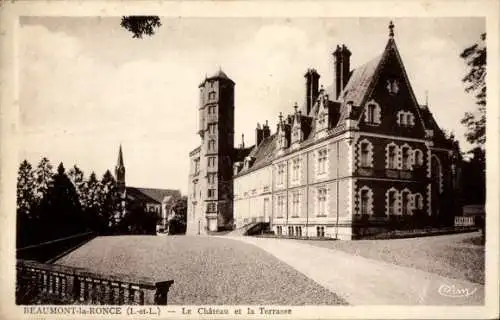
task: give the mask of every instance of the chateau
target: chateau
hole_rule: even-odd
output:
[[[234,83],[222,70],[200,83],[199,124],[200,146],[189,153],[191,166],[188,193],[188,234],[200,234],[232,227],[239,228],[254,223],[267,222],[276,235],[356,239],[390,229],[451,225],[456,211],[454,196],[457,186],[457,145],[453,138],[445,135],[436,122],[428,105],[419,105],[413,92],[394,39],[394,24],[389,24],[389,39],[382,54],[353,70],[350,66],[351,53],[345,45],[337,46],[333,54],[334,79],[325,81],[328,86],[320,85],[317,70],[309,69],[305,74],[305,100],[300,106],[295,104],[288,115],[279,114],[276,132],[272,132],[267,121],[255,129],[256,145],[247,148],[243,145],[234,149]]]

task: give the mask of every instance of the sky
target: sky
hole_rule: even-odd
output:
[[[274,133],[279,112],[290,113],[295,102],[304,102],[304,73],[307,68],[315,67],[321,76],[320,83],[326,87],[333,82],[332,50],[339,44],[344,44],[352,51],[351,64],[353,68],[368,61],[382,52],[387,42],[389,18],[161,18],[162,25],[154,36],[133,40],[132,34],[120,27],[120,17],[22,17],[20,30],[19,119],[20,146],[19,161],[26,159],[34,165],[45,155],[55,167],[60,161],[68,168],[76,164],[88,175],[93,170],[100,177],[106,169],[115,170],[119,145],[123,147],[127,185],[136,187],[173,188],[187,192],[189,165],[188,153],[201,143],[197,132],[198,85],[206,76],[215,73],[220,67],[235,83],[235,145],[240,144],[242,132],[247,146],[253,144],[256,124],[268,120]],[[464,138],[465,128],[459,123],[464,113],[476,110],[473,96],[464,92],[461,80],[466,72],[466,67],[459,55],[464,48],[476,42],[486,27],[484,18],[395,18],[395,40],[419,104],[425,103],[427,90],[429,106],[440,126],[455,133],[464,151],[471,148]]]

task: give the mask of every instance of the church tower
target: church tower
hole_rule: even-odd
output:
[[[233,218],[233,208],[232,195],[233,191],[232,176],[233,172],[234,134],[234,82],[220,69],[215,75],[208,77],[199,85],[200,95],[198,133],[201,138],[201,145],[199,151],[200,174],[198,182],[199,190],[198,213],[193,217],[198,233],[209,231],[217,231],[229,225]]]
[[[121,205],[121,210],[115,216],[115,222],[117,222],[124,216],[126,208],[125,202],[126,196],[125,172],[125,168],[123,159],[122,148],[121,144],[120,144],[117,163],[115,170],[116,181],[117,189],[121,199],[120,203]]]
[[[118,191],[122,195],[125,191],[125,169],[123,159],[122,148],[120,144],[118,158],[116,167],[115,168],[115,172],[116,180]]]

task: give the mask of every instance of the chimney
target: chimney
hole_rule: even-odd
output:
[[[350,67],[350,59],[351,53],[345,45],[340,46],[338,44],[333,54],[334,58],[334,75],[335,79],[334,80],[335,99],[338,99],[342,91],[345,87],[349,79]]]
[[[264,131],[261,127],[259,123],[257,123],[257,125],[255,133],[255,142],[256,146],[260,145],[260,144],[264,138]]]
[[[308,115],[314,103],[314,102],[318,96],[318,90],[319,80],[320,76],[315,69],[308,69],[304,76],[306,80],[306,100],[303,112],[306,115]]]
[[[263,139],[265,139],[270,136],[270,130],[267,119],[266,121],[262,128],[263,135]]]

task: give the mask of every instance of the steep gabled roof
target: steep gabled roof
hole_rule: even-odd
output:
[[[270,164],[276,155],[277,151],[276,145],[277,137],[277,133],[265,138],[258,146],[254,146],[248,155],[250,157],[255,159],[251,167],[247,169],[243,168],[237,175],[243,174],[249,171],[254,170],[267,165]]]
[[[181,198],[181,194],[179,190],[169,189],[144,188],[127,187],[126,188],[127,195],[132,197],[139,201],[144,202],[155,202],[161,204],[164,199],[167,197]]]

